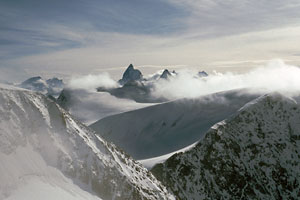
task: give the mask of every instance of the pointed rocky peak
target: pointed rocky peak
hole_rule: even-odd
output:
[[[165,69],[161,75],[160,78],[167,79],[171,76],[172,76],[170,72],[169,73],[168,69]]]
[[[130,64],[123,74],[122,80],[121,78],[119,81],[119,82],[122,86],[123,85],[129,81],[132,81],[141,80],[143,76],[141,72],[139,70],[135,69],[134,68],[132,64]]]
[[[126,71],[129,70],[134,70],[134,68],[133,64],[130,64],[127,69]]]

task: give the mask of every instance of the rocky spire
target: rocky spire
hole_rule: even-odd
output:
[[[132,64],[130,64],[123,74],[122,79],[119,80],[119,82],[122,86],[123,85],[129,81],[132,81],[141,80],[143,76],[141,72],[139,70],[135,69],[134,68]]]

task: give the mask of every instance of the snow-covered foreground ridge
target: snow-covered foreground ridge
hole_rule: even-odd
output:
[[[175,154],[162,164],[157,165],[151,170],[155,175],[159,179],[182,200],[221,199],[300,199],[300,106],[295,100],[285,97],[279,94],[271,94],[260,97],[245,106],[236,114],[229,119],[217,124],[210,129],[202,140],[194,147],[187,152]]]
[[[0,158],[1,162],[0,169],[0,199],[39,199],[42,195],[44,199],[59,199],[64,197],[72,199],[157,199],[174,199],[152,174],[113,145],[103,140],[92,131],[73,118],[56,104],[41,94],[28,91],[9,88],[0,87]]]

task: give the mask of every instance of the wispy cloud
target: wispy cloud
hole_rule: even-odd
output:
[[[292,25],[299,23],[300,15],[298,11],[300,6],[299,2],[294,0],[289,0],[285,1],[279,0],[267,1],[269,0],[253,1],[244,0],[234,1],[210,0],[170,0],[170,3],[172,3],[183,9],[190,11],[190,15],[186,18],[186,22],[188,25],[188,32],[192,32],[191,37],[215,37],[225,35],[232,35],[250,32],[260,31],[270,29]]]

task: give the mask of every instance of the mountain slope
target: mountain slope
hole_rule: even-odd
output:
[[[146,168],[150,170],[151,168],[152,170],[153,166],[157,165],[157,164],[165,162],[166,160],[172,156],[177,153],[184,152],[194,147],[198,142],[195,142],[195,143],[179,150],[163,155],[160,156],[147,159],[139,160],[137,161],[140,163]]]
[[[183,148],[199,140],[202,136],[213,124],[226,118],[235,112],[246,103],[254,99],[258,95],[249,95],[240,90],[236,91],[229,91],[205,96],[198,99],[184,99],[157,105],[104,118],[93,124],[90,127],[97,131],[103,138],[114,143],[123,149],[136,159],[144,159],[163,155]]]
[[[179,199],[185,200],[216,199],[299,199],[300,194],[300,106],[293,100],[282,96],[278,94],[272,94],[263,96],[245,106],[233,117],[225,121],[216,124],[196,146],[187,152],[176,154],[163,163],[155,166],[152,171],[155,175],[177,195]]]
[[[74,119],[66,112],[50,100],[43,95],[29,91],[0,87],[0,92],[0,158],[1,162],[0,169],[0,199],[8,198],[17,199],[25,193],[31,197],[30,193],[44,196],[51,199],[51,195],[57,195],[56,191],[60,194],[74,197],[80,199],[96,199],[98,195],[102,199],[174,199],[156,179],[144,168],[112,144],[108,143],[98,136],[92,131]],[[54,192],[49,194],[49,190]]]

